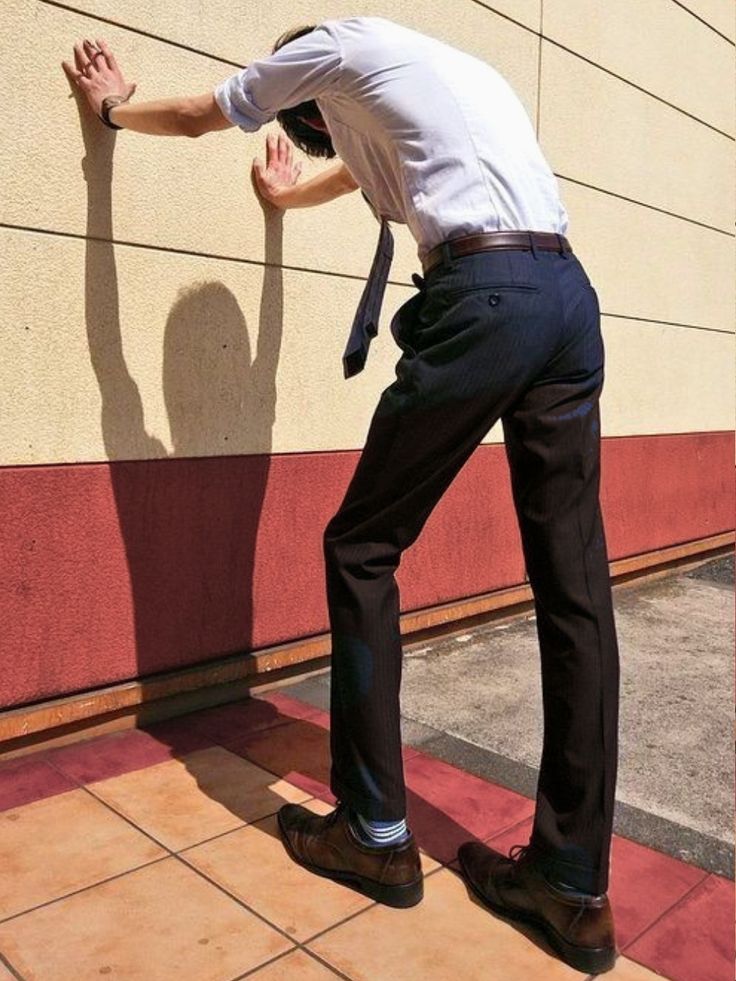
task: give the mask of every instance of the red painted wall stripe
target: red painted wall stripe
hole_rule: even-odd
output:
[[[326,630],[321,531],[340,502],[359,455],[358,451],[267,456],[196,458],[0,469],[0,550],[4,568],[0,584],[0,706],[19,704],[202,662],[229,653],[258,648]],[[727,432],[604,439],[603,447],[603,508],[611,559],[723,532],[733,527],[733,436]],[[515,585],[525,577],[503,445],[481,445],[431,516],[419,540],[405,555],[398,573],[404,611]]]

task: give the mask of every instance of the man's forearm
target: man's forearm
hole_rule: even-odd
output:
[[[126,129],[145,134],[195,137],[214,130],[227,128],[233,126],[222,114],[210,94],[202,96],[160,99],[143,102],[130,102],[124,103],[110,110],[109,117],[112,122]]]
[[[342,195],[355,190],[359,187],[343,163],[339,163],[334,167],[324,171],[308,181],[304,181],[285,188],[279,192],[277,206],[286,209],[314,206],[328,202]]]

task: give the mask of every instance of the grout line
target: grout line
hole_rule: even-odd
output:
[[[298,947],[306,956],[311,957],[330,970],[330,972],[341,978],[345,981],[355,981],[355,979],[345,974],[333,965],[326,961],[319,955],[315,952],[303,946]],[[292,948],[292,950],[286,951],[256,967],[249,970],[243,974],[237,976],[233,981],[241,981],[246,978],[251,977],[261,969],[287,957],[292,954],[296,948]]]
[[[731,38],[724,34],[712,24],[696,13],[688,6],[680,0],[671,0],[677,5],[705,26],[711,30],[733,47],[736,46],[735,42]]]
[[[546,40],[578,58],[640,91],[644,94],[660,102],[733,141],[734,137],[695,115],[619,74],[554,40],[503,12],[496,9],[483,0],[470,0],[475,4],[539,38],[541,43]],[[145,30],[127,25],[119,21],[83,10],[77,8],[60,0],[39,0],[44,4],[123,29],[181,50],[187,51],[233,67],[239,70],[243,68],[242,64]],[[731,44],[733,43],[716,29],[683,5],[678,3],[685,10]]]
[[[12,964],[6,956],[0,950],[0,965],[4,966],[12,975],[12,976],[20,981],[25,981],[24,977],[14,968]]]
[[[183,865],[227,895],[241,906],[263,921],[267,925],[273,929],[275,929],[285,937],[292,943],[301,946],[298,941],[245,902],[236,895],[232,893],[224,886],[214,880],[200,869],[195,866],[182,855],[181,852],[194,848],[201,844],[218,838],[251,825],[256,822],[244,822],[240,825],[210,839],[206,839],[188,846],[180,852],[177,852],[164,843],[160,841],[153,835],[137,824],[125,814],[119,811],[110,803],[97,795],[91,790],[89,785],[84,785],[80,784],[80,788],[89,794],[92,798],[100,803],[123,820],[166,852],[163,856],[134,869],[130,869],[108,879],[102,880],[104,882],[119,878],[129,873],[137,870],[137,868],[143,868],[171,858],[176,859]],[[83,892],[94,888],[102,883],[98,882],[74,891],[77,892]],[[67,898],[75,892],[57,898],[41,905],[45,906]],[[256,820],[261,820],[272,815],[275,811],[270,814],[264,815]],[[253,762],[244,757],[239,757],[247,762]],[[27,910],[22,913],[16,915],[23,915],[32,910]],[[271,772],[260,766],[260,768],[271,774]],[[227,750],[227,747],[220,747]],[[278,776],[276,773],[271,775]],[[284,779],[282,776],[278,779]]]
[[[104,799],[99,797],[90,790],[88,785],[80,785],[80,788],[84,790],[88,793],[95,799],[124,820],[139,832],[147,837],[157,845],[165,850],[167,854],[140,867],[146,867],[147,865],[154,864],[167,858],[177,858],[182,863],[225,893],[249,911],[253,913],[261,919],[268,925],[277,930],[293,943],[301,948],[307,941],[302,942],[298,941],[264,916],[251,907],[237,896],[231,893],[226,887],[219,884],[187,860],[182,853],[205,843],[205,841],[210,841],[252,825],[256,822],[244,822],[243,824],[224,833],[186,847],[179,852],[174,851],[168,846],[154,837],[154,836],[135,823],[126,815],[118,810]],[[236,753],[234,753],[246,762],[259,766],[259,768],[279,779],[286,779],[283,776],[270,771],[249,759]],[[300,803],[305,804],[312,800],[319,800],[326,804],[326,802],[316,795],[311,795],[313,796]],[[274,815],[277,812],[275,811],[256,819],[261,820]],[[96,883],[77,891],[81,892],[92,888],[100,883]],[[441,865],[427,874],[432,874],[444,866]],[[330,929],[345,921],[339,921],[326,929]],[[128,873],[124,872],[110,878],[118,878]],[[371,906],[368,906],[353,915],[358,915]],[[229,752],[233,752],[220,744],[216,744]],[[376,901],[372,901],[369,905],[377,905]],[[310,936],[309,942],[315,938]],[[56,902],[60,900],[53,900],[50,902]],[[352,918],[351,914],[346,920]],[[320,934],[327,931],[321,931]],[[59,897],[59,899],[67,897]],[[130,871],[136,871],[132,869]]]
[[[62,895],[38,904],[6,917],[0,918],[0,925],[4,925],[15,920],[45,908],[64,901],[72,897],[89,891],[97,887],[124,877],[128,875],[167,860],[172,857],[169,853],[157,858],[96,881],[85,886],[80,887]]]

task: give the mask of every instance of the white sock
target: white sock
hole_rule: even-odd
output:
[[[380,845],[399,843],[409,837],[406,818],[393,821],[370,821],[364,818],[360,813],[353,811],[353,815],[357,818],[357,826],[352,824],[359,833],[359,837],[367,844]]]

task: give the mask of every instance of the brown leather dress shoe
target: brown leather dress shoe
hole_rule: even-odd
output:
[[[411,831],[407,840],[395,845],[366,846],[356,837],[348,820],[348,805],[342,800],[331,813],[321,816],[298,804],[289,803],[280,808],[277,815],[280,832],[287,851],[294,861],[313,872],[351,886],[373,899],[388,906],[405,908],[415,905],[423,898],[423,878],[418,847]]]
[[[542,928],[550,944],[565,963],[578,970],[591,974],[603,973],[613,968],[617,954],[612,913],[607,895],[569,894],[557,888],[545,878],[533,859],[528,846],[513,845],[507,858],[481,842],[465,842],[458,850],[458,857],[465,880],[482,901],[493,911],[505,917],[530,923]],[[519,849],[517,856],[513,855],[515,849]]]

